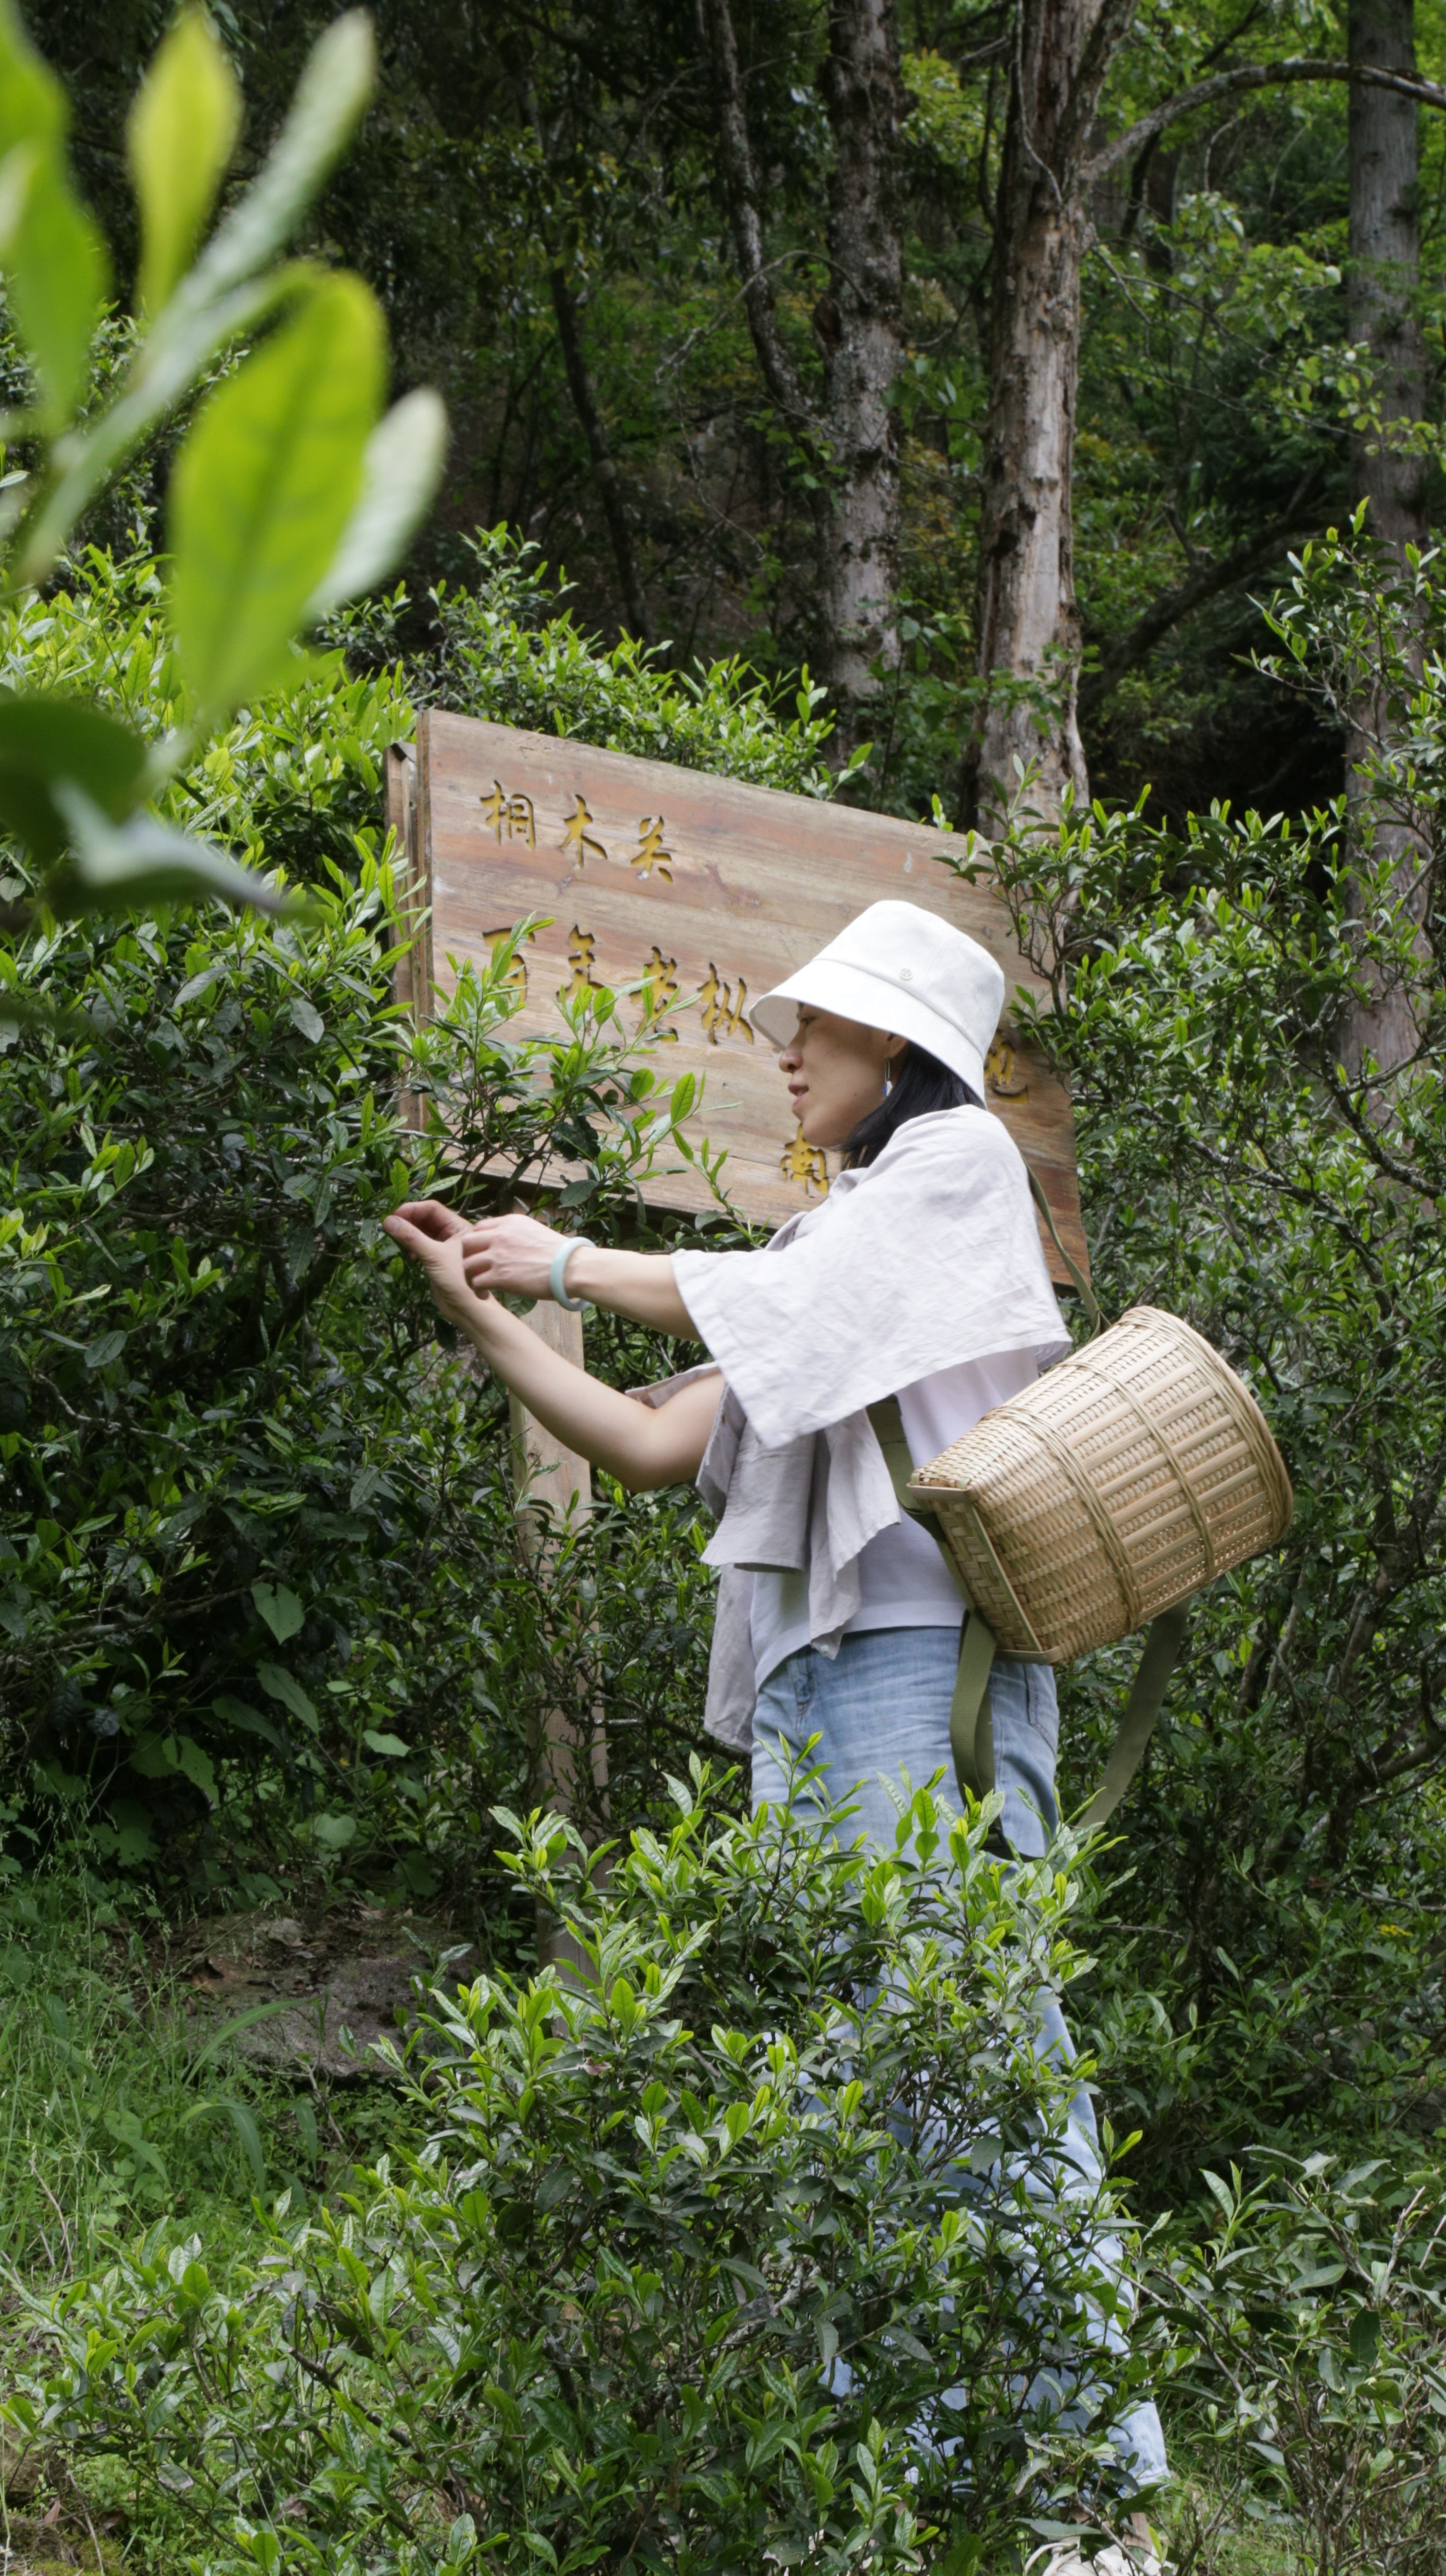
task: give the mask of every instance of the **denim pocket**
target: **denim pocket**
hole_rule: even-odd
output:
[[[1047,1741],[1052,1751],[1057,1751],[1059,1723],[1057,1689],[1053,1667],[1041,1664],[1030,1664],[1022,1667],[1025,1679],[1026,1716],[1028,1724]]]

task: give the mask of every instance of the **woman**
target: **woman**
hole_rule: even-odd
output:
[[[963,1613],[959,1591],[934,1538],[902,1514],[867,1408],[895,1395],[914,1464],[928,1461],[1070,1347],[1042,1257],[1024,1164],[1001,1122],[983,1111],[984,1059],[1004,1001],[1004,974],[983,947],[923,908],[892,901],[875,904],[749,1014],[778,1055],[804,1140],[845,1156],[827,1197],[788,1221],[764,1251],[648,1255],[600,1249],[518,1214],[472,1226],[434,1201],[409,1205],[387,1220],[389,1232],[426,1268],[436,1302],[547,1429],[633,1490],[695,1480],[718,1520],[706,1557],[722,1571],[705,1725],[719,1739],[752,1755],[753,1801],[785,1802],[791,1763],[816,1736],[817,1797],[855,1805],[865,1831],[892,1849],[896,1813],[880,1773],[952,1777],[949,1716]],[[595,1304],[705,1345],[711,1362],[637,1398],[603,1386],[552,1351],[493,1292]],[[1055,1828],[1056,1697],[1050,1669],[997,1658],[988,1685],[1002,1829],[1018,1853],[1042,1854]],[[1166,2474],[1158,2418],[1150,2405],[1130,2417],[1121,2444],[1127,2470],[1145,2484]],[[1087,2184],[1100,2173],[1093,2109],[1079,2093],[1066,2145]],[[1058,2004],[1044,2006],[1042,2045],[1071,2054]]]

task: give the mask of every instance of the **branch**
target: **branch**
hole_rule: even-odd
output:
[[[586,440],[611,540],[632,634],[645,645],[650,639],[647,605],[638,572],[622,488],[584,350],[577,304],[561,263],[550,267],[549,284],[568,386]]]
[[[1446,110],[1446,88],[1422,79],[1368,65],[1321,58],[1287,58],[1276,64],[1238,66],[1175,94],[1115,138],[1084,164],[1083,176],[1087,185],[1105,176],[1123,160],[1132,158],[1170,125],[1196,108],[1245,90],[1310,81],[1353,82],[1386,89],[1440,110]]]
[[[1087,140],[1101,92],[1116,55],[1130,30],[1136,12],[1137,0],[1104,0],[1086,42],[1057,138],[1056,157],[1068,169]]]
[[[764,249],[758,190],[745,109],[736,40],[729,0],[695,0],[698,34],[712,66],[720,165],[747,319],[757,359],[771,400],[802,442],[810,443],[812,411],[780,333]]]
[[[1103,649],[1097,667],[1081,680],[1078,696],[1080,714],[1090,713],[1102,704],[1124,675],[1143,661],[1162,636],[1191,612],[1253,571],[1296,531],[1312,489],[1320,479],[1320,466],[1313,466],[1297,487],[1289,508],[1217,561],[1200,564],[1177,586],[1159,595],[1130,628]]]

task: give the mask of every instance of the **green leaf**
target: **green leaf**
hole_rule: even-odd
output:
[[[319,1731],[319,1720],[314,1703],[299,1682],[286,1670],[269,1661],[262,1661],[257,1668],[257,1676],[265,1690],[314,1734]]]
[[[105,248],[74,194],[66,167],[64,145],[69,110],[60,84],[31,44],[12,0],[0,0],[0,159],[5,179],[0,219],[15,318],[39,375],[52,422],[68,419],[83,384],[91,336],[106,284]]]
[[[175,1737],[168,1738],[152,1735],[133,1745],[129,1755],[130,1766],[142,1777],[148,1779],[162,1779],[172,1777],[178,1768]]]
[[[400,1759],[406,1757],[410,1749],[405,1742],[394,1734],[380,1732],[367,1728],[363,1733],[363,1741],[370,1750],[388,1759]]]
[[[69,825],[54,792],[59,785],[79,786],[105,819],[119,820],[136,805],[146,758],[146,745],[124,726],[84,702],[55,695],[23,696],[0,690],[0,820],[46,864],[58,857],[69,839]]]
[[[326,180],[367,104],[376,78],[375,46],[369,16],[358,8],[342,15],[320,38],[311,52],[282,130],[255,182],[219,227],[192,274],[188,303],[209,303],[244,283],[282,246]]]
[[[251,1585],[252,1597],[258,1612],[279,1644],[283,1644],[300,1629],[304,1622],[305,1613],[296,1595],[284,1586],[277,1586],[258,1580]]]
[[[363,453],[380,404],[385,340],[377,303],[361,280],[340,273],[321,279],[297,312],[207,401],[181,452],[171,485],[172,613],[184,680],[201,719],[214,724],[245,699],[284,678],[292,639],[335,552],[360,488]]]
[[[273,914],[305,915],[310,909],[304,898],[286,895],[281,889],[207,845],[176,832],[153,815],[142,814],[115,828],[80,790],[57,785],[52,799],[70,824],[69,859],[46,886],[46,898],[57,917],[134,910],[161,903],[219,900]]]
[[[312,1830],[315,1837],[324,1847],[335,1850],[343,1849],[354,1840],[357,1830],[356,1818],[349,1816],[336,1816],[322,1812],[312,1818]]]
[[[258,1736],[278,1750],[283,1750],[282,1736],[268,1717],[228,1694],[220,1694],[212,1701],[212,1710],[224,1725],[241,1732]]]
[[[182,1774],[202,1792],[212,1806],[219,1805],[219,1793],[213,1764],[209,1756],[191,1737],[182,1735],[177,1746],[177,1766]]]
[[[240,120],[240,94],[230,62],[203,10],[190,8],[177,20],[155,56],[131,110],[127,130],[128,159],[142,219],[143,248],[137,298],[140,310],[154,314],[163,306],[190,259],[232,155]]]
[[[182,2117],[180,2125],[184,2128],[200,2118],[220,2116],[229,2121],[245,2153],[258,2190],[265,2190],[266,2168],[260,2133],[253,2113],[248,2106],[232,2098],[211,2098],[194,2106]]]
[[[18,142],[37,142],[48,153],[60,148],[67,122],[67,106],[61,85],[30,43],[13,0],[0,0],[0,155],[7,155]]]
[[[405,397],[390,410],[371,435],[365,452],[361,493],[329,569],[307,605],[308,621],[314,620],[347,599],[371,589],[395,567],[430,507],[440,481],[447,443],[447,415],[440,396],[425,387]]]

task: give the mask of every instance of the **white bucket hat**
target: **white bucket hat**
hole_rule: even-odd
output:
[[[753,1005],[748,1016],[770,1045],[783,1049],[794,1035],[798,1006],[816,1008],[907,1038],[963,1079],[982,1100],[984,1093],[984,1058],[997,1026],[1005,994],[1004,972],[987,950],[949,922],[911,903],[887,899],[869,906],[809,962]]]

